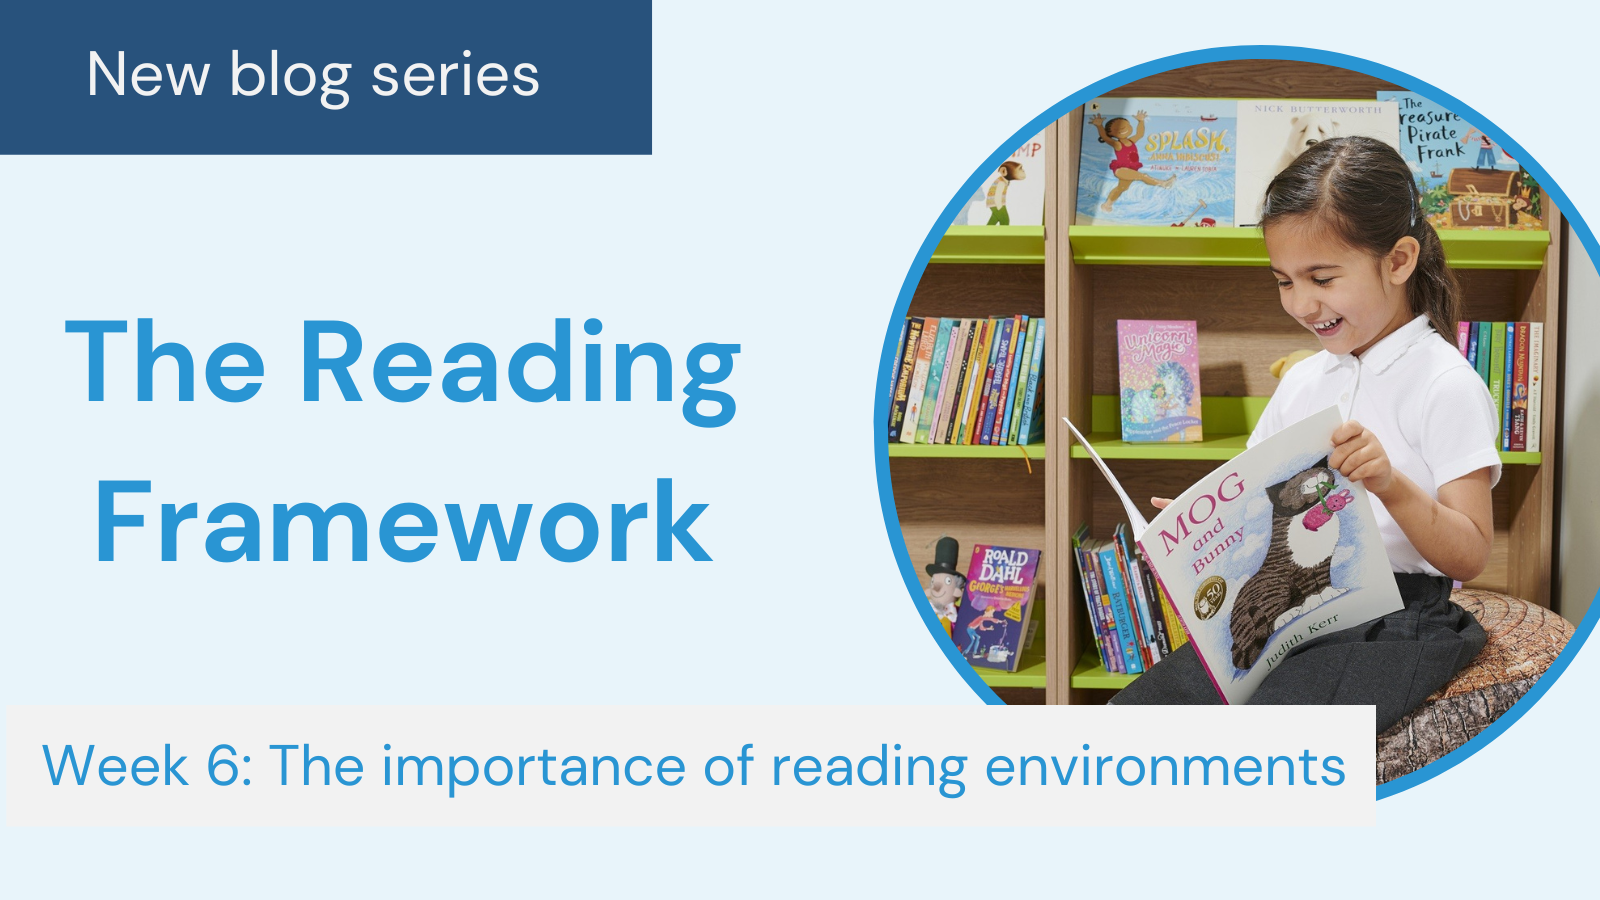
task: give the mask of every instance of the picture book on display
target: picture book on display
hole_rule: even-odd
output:
[[[1041,550],[981,545],[974,546],[967,572],[964,593],[951,634],[963,654],[972,666],[1007,671],[1016,671],[1034,603],[1037,571]]]
[[[1400,147],[1418,186],[1423,211],[1436,229],[1491,229],[1544,230],[1542,193],[1537,181],[1506,153],[1498,143],[1475,126],[1431,100],[1414,92],[1380,92],[1378,98],[1398,105]]]
[[[1104,474],[1124,506],[1135,539],[1160,591],[1164,591],[1221,696],[1227,703],[1243,703],[1293,648],[1320,635],[1355,627],[1403,607],[1366,490],[1328,466],[1332,435],[1343,420],[1334,406],[1280,431],[1202,478],[1147,523],[1099,455],[1068,420],[1068,426]],[[1116,626],[1124,635],[1142,628],[1136,606]],[[1124,636],[1121,657],[1132,673],[1136,651]],[[1102,578],[1113,577],[1102,559]]]
[[[1122,439],[1127,442],[1198,441],[1202,439],[1201,406],[1196,321],[1117,320],[1117,341]]]
[[[1259,225],[1262,201],[1268,183],[1308,147],[1326,138],[1359,135],[1376,138],[1400,151],[1398,104],[1374,100],[1318,100],[1258,99],[1237,101],[1238,158],[1234,217],[1235,225]]]
[[[1098,98],[1085,105],[1080,157],[1076,223],[1080,225],[1227,227],[1234,224],[1235,134],[1236,100],[1173,98]]]
[[[969,200],[963,215],[957,215],[954,224],[982,226],[1043,226],[1046,189],[1045,155],[1047,132],[1041,132],[1015,151],[994,171],[989,174]]]

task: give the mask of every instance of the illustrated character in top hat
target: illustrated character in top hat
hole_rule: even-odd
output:
[[[924,567],[930,579],[926,595],[948,636],[956,616],[956,610],[964,589],[966,578],[956,570],[955,565],[959,552],[959,544],[954,538],[941,537],[936,546],[935,561]]]

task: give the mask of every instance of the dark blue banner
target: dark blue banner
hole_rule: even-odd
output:
[[[185,3],[12,3],[0,24],[0,154],[649,154],[651,150],[651,5],[639,0],[600,2],[274,2],[263,4]]]

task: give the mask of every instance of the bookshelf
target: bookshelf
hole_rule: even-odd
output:
[[[1045,443],[1000,447],[892,443],[887,447],[895,500],[904,543],[920,580],[940,536],[948,535],[960,541],[959,567],[964,570],[975,543],[1042,549],[1045,555],[1034,621],[1040,621],[1038,635],[1014,673],[975,668],[980,677],[1008,702],[1047,702],[1049,573],[1052,567],[1045,523],[1048,448]],[[907,315],[974,318],[1022,314],[1037,317],[1045,315],[1045,226],[953,226],[940,241],[915,290]],[[1044,165],[1055,171],[1054,126]]]
[[[1044,548],[1040,579],[1043,649],[1025,655],[1017,673],[979,672],[996,690],[1042,687],[1045,703],[1100,703],[1133,679],[1101,668],[1074,567],[1070,537],[1075,526],[1087,521],[1096,536],[1107,536],[1125,514],[1083,449],[1073,445],[1061,416],[1089,426],[1089,439],[1135,498],[1178,495],[1204,473],[1240,452],[1277,383],[1269,363],[1297,349],[1318,349],[1315,339],[1283,313],[1258,230],[1241,228],[1189,229],[1075,226],[1081,108],[1050,126],[1047,159],[1050,187],[1044,228],[953,227],[941,240],[917,287],[909,316],[1044,315],[1050,322],[1044,356],[1046,442],[1024,448],[891,445],[888,455],[903,536],[917,573],[931,560],[935,541],[944,533],[960,540],[964,559],[974,542]],[[1502,453],[1503,475],[1494,492],[1495,545],[1487,569],[1470,586],[1502,591],[1548,607],[1554,594],[1561,355],[1561,215],[1546,197],[1546,232],[1440,232],[1446,254],[1464,284],[1463,320],[1544,322],[1542,453]],[[1132,445],[1120,441],[1115,323],[1117,319],[1195,319],[1199,327],[1204,441],[1185,445]],[[1398,86],[1337,67],[1289,61],[1247,60],[1203,64],[1162,73],[1107,92],[1112,96],[1361,97]]]
[[[1135,499],[1177,495],[1203,473],[1239,452],[1276,385],[1269,363],[1299,348],[1316,349],[1316,341],[1282,312],[1274,281],[1263,272],[1265,250],[1257,230],[1092,227],[1074,225],[1081,108],[1055,123],[1050,142],[1055,151],[1044,241],[1044,313],[1051,323],[1045,347],[1047,446],[1071,446],[1062,415],[1090,428],[1089,438]],[[1541,453],[1502,453],[1503,477],[1494,491],[1495,546],[1488,567],[1470,586],[1501,590],[1546,607],[1551,604],[1559,433],[1561,217],[1546,197],[1547,232],[1442,232],[1446,252],[1465,288],[1464,320],[1544,322],[1545,349]],[[1044,584],[1047,610],[1047,703],[1100,703],[1132,678],[1107,672],[1099,663],[1072,560],[1071,532],[1084,521],[1102,538],[1124,517],[1119,504],[1080,446],[1046,456]],[[1117,318],[1197,320],[1206,441],[1188,445],[1130,445],[1119,441],[1115,324]],[[1242,60],[1185,67],[1124,85],[1106,93],[1124,96],[1361,97],[1398,87],[1371,76],[1325,65],[1273,60]]]

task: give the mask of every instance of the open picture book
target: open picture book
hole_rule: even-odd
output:
[[[1207,474],[1147,523],[1100,455],[1069,420],[1068,426],[1115,490],[1143,555],[1163,587],[1219,693],[1227,703],[1243,703],[1292,649],[1317,637],[1367,623],[1403,607],[1368,496],[1359,482],[1352,482],[1328,465],[1333,433],[1343,421],[1337,407],[1331,407],[1286,428]]]

